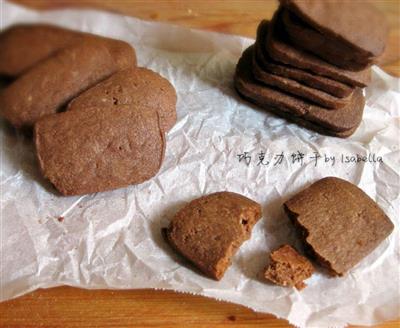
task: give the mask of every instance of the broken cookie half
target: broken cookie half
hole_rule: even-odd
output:
[[[311,277],[314,271],[314,267],[308,259],[298,253],[294,248],[289,245],[284,245],[270,253],[270,263],[264,273],[266,279],[278,285],[289,287],[296,287],[299,291],[307,286],[303,281]]]
[[[191,262],[207,276],[216,280],[220,280],[231,263],[231,259],[244,241],[250,238],[252,228],[261,217],[261,206],[257,203],[241,195],[230,192],[218,192],[195,199],[178,212],[172,220],[169,227],[165,231],[165,235],[168,241],[173,248]]]
[[[306,252],[320,264],[326,267],[332,275],[342,276],[376,248],[386,238],[390,235],[394,228],[393,223],[371,198],[354,184],[336,177],[326,177],[314,183],[285,202],[284,207],[287,214],[300,234]]]

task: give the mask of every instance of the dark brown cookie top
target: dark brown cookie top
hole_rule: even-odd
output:
[[[139,111],[127,105],[120,106],[93,107],[83,110],[69,111],[44,117],[35,124],[34,137],[38,160],[42,172],[62,195],[77,195],[104,191],[141,183],[151,178],[159,171],[164,157],[165,147],[165,137],[161,128],[157,111]]]
[[[369,3],[349,0],[333,1],[307,0],[280,0],[280,3],[305,21],[324,35],[352,47],[357,51],[369,56],[378,56],[382,54],[385,47],[388,30],[388,26],[386,21],[384,15]]]
[[[83,42],[78,42],[62,49],[32,68],[0,92],[0,112],[15,127],[25,127],[29,128],[40,118],[46,115],[55,113],[80,93],[95,84],[119,70],[132,66],[135,55],[133,50],[128,44],[127,48],[119,41],[111,41],[100,38],[88,38]]]
[[[304,280],[310,278],[314,271],[314,268],[310,261],[305,257],[301,255],[290,245],[284,245],[270,253],[270,262],[264,273],[266,279],[278,285],[289,287],[295,287],[300,290],[306,287]]]
[[[146,110],[154,110],[158,111],[160,117],[163,130],[166,132],[171,129],[176,122],[176,103],[177,99],[175,90],[169,81],[155,72],[145,68],[132,67],[118,72],[81,94],[69,104],[67,110],[83,110],[89,107],[95,107],[129,105],[131,109]]]
[[[369,68],[356,72],[343,69],[329,63],[310,53],[293,46],[288,40],[288,39],[284,32],[284,29],[280,20],[280,13],[278,10],[274,15],[274,16],[268,29],[266,48],[267,53],[275,60],[277,61],[291,66],[310,71],[318,75],[327,77],[352,86],[363,87],[367,86],[371,78],[371,73]]]
[[[316,30],[312,28],[292,13],[287,10],[281,10],[281,21],[282,21],[288,37],[292,44],[300,48],[310,52],[322,58],[332,64],[348,70],[357,71],[365,69],[372,64],[375,58],[367,56],[354,50],[354,48],[335,40],[328,38]]]
[[[284,203],[287,214],[299,229],[303,237],[306,246],[321,264],[325,265],[336,275],[343,275],[372,251],[390,234],[394,227],[391,221],[372,199],[354,184],[335,177],[327,177],[316,182]]]
[[[295,116],[311,122],[327,129],[339,132],[351,129],[359,125],[361,120],[364,106],[364,98],[361,90],[356,89],[348,105],[336,110],[329,110],[307,102],[278,90],[256,82],[251,74],[252,70],[253,47],[249,47],[242,55],[237,65],[235,76],[235,87],[246,98],[251,99],[259,105],[267,108],[271,106]]]
[[[169,227],[166,232],[167,239],[173,248],[199,268],[206,275],[217,280],[221,279],[231,262],[231,258],[243,242],[250,238],[252,228],[261,216],[261,208],[259,204],[241,195],[230,192],[218,192],[194,200],[188,204],[175,215],[171,222]]]
[[[79,33],[73,31],[50,25],[40,24],[25,24],[21,25],[15,25],[3,31],[0,35],[0,75],[4,75],[14,77],[19,75],[42,60],[53,54],[73,41],[78,37]]]

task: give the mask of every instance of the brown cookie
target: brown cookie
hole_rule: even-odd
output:
[[[277,108],[272,107],[268,107],[268,111],[289,121],[296,123],[298,125],[314,131],[324,135],[342,138],[346,138],[350,136],[357,130],[358,126],[356,126],[347,130],[340,131],[340,132],[332,130],[326,128],[311,122],[303,119],[300,117],[294,116],[287,112],[285,112]],[[251,102],[253,101],[250,99],[248,100]]]
[[[42,118],[35,124],[34,137],[38,160],[42,172],[62,195],[75,195],[99,192],[141,183],[156,175],[160,168],[163,160],[165,149],[165,138],[160,126],[159,117],[157,111],[138,110],[130,105],[93,107],[50,115]]]
[[[111,41],[100,38],[88,38],[83,42],[79,42],[63,49],[34,67],[17,79],[0,93],[0,112],[15,127],[25,127],[29,128],[40,118],[46,115],[56,113],[73,98],[83,91],[119,70],[132,66],[135,62],[135,53],[129,45],[116,40]]]
[[[299,291],[307,286],[303,281],[311,277],[314,271],[314,267],[308,259],[298,253],[294,248],[289,245],[284,245],[270,253],[270,263],[265,270],[264,275],[266,279],[276,284],[287,287],[296,287]]]
[[[362,57],[355,58],[354,53],[351,48],[328,39],[319,32],[310,27],[299,18],[295,16],[287,10],[281,11],[282,21],[288,36],[288,39],[296,46],[317,55],[332,64],[345,69],[358,71],[366,68],[372,64],[373,58],[369,57],[362,58]]]
[[[349,104],[352,94],[344,98],[335,97],[320,90],[309,87],[294,80],[270,73],[262,69],[257,60],[255,50],[253,56],[252,72],[255,79],[262,83],[272,87],[275,87],[283,91],[300,97],[328,109],[336,109],[341,108]]]
[[[364,99],[361,90],[357,89],[348,105],[336,110],[329,110],[306,102],[300,99],[256,82],[251,74],[252,69],[253,47],[250,47],[244,52],[237,65],[235,76],[235,86],[237,90],[242,96],[265,109],[272,110],[279,115],[284,116],[289,115],[296,119],[301,119],[319,127],[334,132],[348,132],[355,128],[360,124],[362,116],[364,104]]]
[[[302,45],[309,48],[320,56],[332,61],[336,65],[341,66],[342,62],[342,57],[348,58],[354,62],[362,64],[366,60],[371,62],[384,52],[388,30],[388,26],[384,15],[373,6],[367,3],[349,0],[335,1],[301,0],[280,0],[281,4],[301,19],[320,35],[313,33],[320,39],[324,38],[323,45],[325,46],[330,43],[340,49],[342,56],[335,56],[329,52],[325,51],[325,47],[317,47],[311,43],[307,42]],[[312,37],[312,41],[315,42],[315,37]]]
[[[218,192],[194,200],[188,204],[175,215],[165,233],[168,241],[174,249],[195,265],[205,274],[213,279],[220,280],[231,263],[231,259],[244,241],[250,238],[252,228],[261,217],[261,206],[257,203],[239,194],[228,192]]]
[[[40,24],[24,24],[11,26],[0,34],[0,76],[17,77],[45,59],[53,55],[58,51],[76,42],[84,42],[88,38],[97,38],[106,41],[116,41],[109,45],[112,53],[116,52],[115,55],[117,59],[128,57],[130,61],[136,61],[136,56],[132,55],[133,50],[127,43],[87,33],[84,33],[50,25]]]
[[[265,20],[259,24],[257,31],[257,38],[255,46],[256,57],[258,62],[263,69],[273,74],[288,78],[297,81],[302,84],[322,91],[336,97],[342,98],[351,95],[355,88],[348,85],[329,78],[317,75],[304,70],[295,68],[290,66],[278,63],[271,58],[265,50],[265,44],[269,22]]]
[[[394,227],[391,221],[372,199],[367,196],[361,189],[349,182],[335,177],[328,177],[318,181],[285,202],[284,207],[287,214],[299,231],[307,251],[322,265],[326,266],[333,275],[343,275],[377,247],[392,231]]]
[[[343,69],[329,63],[308,52],[295,47],[290,44],[282,26],[279,16],[279,11],[275,13],[268,30],[266,46],[266,50],[273,59],[279,62],[301,69],[310,71],[318,75],[327,77],[343,83],[358,87],[363,87],[367,86],[371,79],[371,75],[370,68],[355,72]]]
[[[176,103],[177,99],[175,90],[169,81],[149,69],[144,68],[132,67],[116,73],[104,81],[101,82],[81,94],[71,102],[69,104],[67,110],[83,110],[89,107],[96,107],[128,105],[132,108],[140,110],[156,110],[159,114],[163,131],[167,132],[173,127],[176,122]]]
[[[39,62],[53,54],[73,41],[79,36],[79,33],[69,30],[51,25],[37,24],[27,24],[25,25],[15,25],[3,31],[0,35],[0,75],[15,77],[19,75]]]

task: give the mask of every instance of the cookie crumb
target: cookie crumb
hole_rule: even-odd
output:
[[[294,248],[289,245],[284,245],[279,248],[270,254],[270,264],[266,269],[264,275],[266,279],[276,284],[287,287],[294,287],[299,290],[305,289],[306,285],[303,281],[313,275],[314,269],[310,261],[306,258],[298,253]]]

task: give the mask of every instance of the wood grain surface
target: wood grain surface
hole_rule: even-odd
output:
[[[243,327],[290,327],[287,321],[277,319],[270,315],[257,313],[241,306],[202,297],[165,291],[144,290],[122,291],[96,290],[86,290],[69,287],[59,287],[51,289],[39,290],[11,301],[0,303],[0,327],[178,327],[224,327],[228,326]],[[92,8],[108,10],[149,20],[163,21],[190,27],[246,36],[254,38],[257,24],[261,19],[270,17],[277,6],[277,1],[238,0],[224,1],[173,1],[151,0],[147,1],[109,0],[15,0],[14,2],[36,9],[45,10],[67,7]],[[372,2],[385,13],[391,26],[387,50],[381,61],[381,67],[394,76],[400,76],[400,53],[399,49],[400,33],[400,5],[398,0],[377,0]],[[400,321],[394,321],[375,326],[382,328],[400,328]]]

